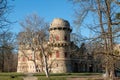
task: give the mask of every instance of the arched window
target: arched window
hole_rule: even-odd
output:
[[[59,51],[57,49],[56,54],[56,58],[59,58]]]

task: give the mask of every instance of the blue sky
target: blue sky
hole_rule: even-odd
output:
[[[55,18],[62,18],[68,20],[70,22],[71,26],[73,25],[72,22],[74,10],[73,12],[73,5],[69,2],[66,0],[13,0],[15,1],[11,1],[11,4],[14,6],[13,11],[10,16],[10,20],[15,21],[16,21],[18,22],[11,26],[13,27],[12,31],[18,33],[21,29],[19,23],[21,21],[26,17],[24,16],[30,15],[28,14],[36,13],[40,16],[44,18],[45,18],[46,21],[50,22]]]

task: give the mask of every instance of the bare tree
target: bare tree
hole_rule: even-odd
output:
[[[105,45],[103,46],[104,50],[100,51],[99,53],[103,53],[106,57],[105,58],[107,59],[106,66],[106,71],[107,77],[112,79],[113,80],[114,76],[114,56],[115,58],[116,54],[114,54],[114,44],[117,37],[118,39],[120,35],[119,34],[119,29],[120,31],[119,24],[120,24],[119,20],[116,19],[115,15],[117,14],[119,6],[116,2],[117,1],[118,4],[120,2],[116,0],[70,0],[71,1],[75,4],[73,5],[77,5],[77,10],[76,8],[75,15],[76,17],[74,21],[78,26],[88,26],[86,27],[93,31],[93,38],[89,39],[93,41],[96,41],[101,42],[101,44]],[[90,18],[89,17],[90,21],[92,22],[89,23],[85,22],[88,18],[89,16]]]
[[[1,67],[1,71],[4,72],[5,71],[9,71],[7,72],[11,71],[11,68],[8,66],[12,66],[11,62],[13,61],[13,56],[14,46],[15,38],[14,34],[10,32],[5,32],[7,33],[0,34],[1,37],[0,42],[1,42],[0,46],[1,44],[0,49],[0,56],[1,54],[0,59],[1,66],[0,67]],[[17,64],[12,64],[15,65]]]
[[[5,64],[9,64],[6,62],[9,60],[7,59],[9,55],[9,58],[12,53],[13,49],[13,41],[12,43],[13,39],[13,35],[10,31],[10,26],[12,23],[8,18],[8,16],[12,8],[13,7],[9,5],[7,0],[0,0],[0,54],[1,56],[0,57],[1,61],[2,71],[6,71],[5,66]],[[10,60],[13,58],[9,59]],[[7,60],[5,60],[6,58]]]
[[[22,34],[18,39],[18,40],[21,46],[21,44],[24,45],[20,47],[22,52],[22,54],[23,52],[25,56],[26,55],[24,51],[27,51],[24,49],[28,49],[32,51],[33,58],[32,61],[34,62],[36,71],[37,71],[36,56],[37,52],[38,53],[41,55],[37,55],[41,58],[41,64],[43,60],[43,64],[41,65],[43,65],[45,69],[44,70],[47,77],[49,77],[48,66],[47,62],[47,58],[48,52],[46,52],[48,48],[47,46],[48,36],[48,31],[47,33],[48,27],[48,23],[45,22],[44,19],[35,14],[33,14],[28,16],[27,16],[24,21],[23,21],[20,23],[23,29]]]

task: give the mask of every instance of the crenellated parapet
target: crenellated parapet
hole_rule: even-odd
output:
[[[69,46],[71,44],[67,42],[58,42],[56,43],[50,43],[47,45],[54,47],[62,47]]]
[[[54,28],[50,28],[49,31],[54,30],[66,30],[70,32],[73,32],[71,31],[73,30],[68,27],[52,27]]]

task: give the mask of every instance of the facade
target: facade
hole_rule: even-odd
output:
[[[78,57],[76,54],[78,53],[73,53],[76,55],[72,55],[71,52],[72,49],[75,45],[70,40],[70,34],[72,30],[70,27],[70,26],[69,22],[60,18],[55,18],[51,24],[50,23],[49,34],[49,42],[46,44],[52,48],[52,52],[48,58],[48,61],[49,71],[53,73],[58,73],[75,72],[98,72],[99,68],[100,70],[100,65],[98,65],[99,63],[93,59],[92,55],[85,54],[81,54],[81,57]],[[30,52],[33,52],[29,49],[21,50],[21,48],[19,48],[18,55],[18,63],[17,72],[41,72],[44,67],[42,67],[41,58],[39,56],[39,50],[38,53],[34,55]],[[19,46],[25,46],[23,45],[19,44],[21,45]],[[37,70],[35,69],[36,67],[37,69]],[[78,48],[77,46],[76,48]],[[33,60],[34,58],[34,62]],[[34,63],[35,62],[37,63]]]
[[[23,50],[19,49],[18,54],[18,61],[17,72],[24,72],[28,73],[26,72],[32,73],[36,72],[35,65],[34,60],[33,62],[34,58],[34,55],[33,55],[31,50]],[[38,72],[37,70],[38,73],[40,69],[39,68],[40,64],[41,66],[40,62],[39,58],[40,60],[39,55],[40,54],[36,54],[36,60],[35,60],[37,64],[38,66],[39,64],[38,68]]]

